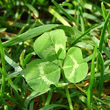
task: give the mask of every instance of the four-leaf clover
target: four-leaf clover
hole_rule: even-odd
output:
[[[85,78],[88,71],[88,67],[87,63],[83,60],[81,49],[77,47],[71,47],[66,53],[66,43],[67,39],[63,30],[59,29],[48,32],[46,32],[43,34],[38,38],[36,40],[34,44],[34,49],[35,53],[42,59],[36,59],[30,62],[27,66],[24,72],[24,76],[27,82],[32,89],[38,92],[44,92],[48,90],[51,84],[52,84],[56,85],[59,82],[61,74],[61,69],[63,69],[64,73],[66,79],[72,83],[76,83],[79,82]]]

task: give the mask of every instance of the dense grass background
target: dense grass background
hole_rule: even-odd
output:
[[[108,0],[55,0],[9,0],[0,0],[0,56],[1,54],[0,61],[0,110],[61,110],[70,110],[68,109],[75,110],[110,110],[110,18],[110,1]],[[89,69],[87,77],[79,83],[75,84],[70,83],[66,83],[61,80],[57,87],[51,87],[51,91],[48,92],[39,96],[36,95],[28,85],[25,80],[23,76],[25,67],[30,61],[34,59],[39,58],[34,52],[33,48],[33,44],[36,38],[44,32],[53,30],[56,29],[63,29],[65,32],[68,39],[67,45],[67,49],[73,46],[81,48],[83,53],[84,60],[88,62]],[[64,86],[66,86],[69,92],[71,99],[71,107],[68,103],[67,96]]]

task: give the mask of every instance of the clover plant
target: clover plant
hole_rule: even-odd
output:
[[[63,30],[59,29],[48,32],[46,32],[43,34],[38,38],[36,40],[33,47],[35,52],[41,59],[36,59],[30,62],[27,66],[24,72],[24,76],[27,82],[31,88],[37,92],[44,92],[48,90],[51,84],[57,85],[60,79],[62,70],[67,80],[72,83],[76,83],[81,81],[85,78],[88,71],[88,67],[87,63],[83,60],[81,49],[77,47],[71,47],[66,53],[66,43],[67,39]]]

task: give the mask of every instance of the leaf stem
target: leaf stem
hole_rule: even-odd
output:
[[[67,84],[64,88],[65,88],[67,98],[69,105],[70,110],[74,110],[72,103],[72,102],[69,91]],[[63,69],[60,70],[62,70],[62,74],[64,82],[66,82],[66,79],[65,78]]]
[[[53,90],[52,88],[49,92],[45,105],[46,106],[47,104],[48,106],[50,102],[53,94]]]
[[[66,95],[67,97],[70,109],[70,110],[74,110],[73,107],[71,99],[69,92],[69,90],[67,86],[65,86]]]

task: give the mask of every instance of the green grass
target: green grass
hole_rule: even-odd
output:
[[[93,110],[110,110],[110,86],[110,47],[110,0],[99,0],[95,1],[91,0],[52,0],[53,1],[47,0],[0,0],[0,110],[86,110],[84,109]],[[51,50],[51,46],[56,49],[55,45],[59,44],[66,45],[66,53],[62,54],[63,51],[61,47],[58,51],[58,55],[56,53],[56,58],[52,57],[54,59],[59,59],[58,69],[60,67],[60,71],[55,78],[51,77],[51,80],[56,83],[51,84],[47,87],[43,82],[41,87],[46,88],[45,90],[41,89],[37,90],[37,88],[33,87],[32,80],[29,79],[29,83],[27,80],[26,74],[29,74],[29,72],[25,73],[31,62],[37,61],[38,64],[41,59],[45,59],[42,56],[42,48],[45,50],[47,46]],[[77,59],[74,60],[78,62],[77,56],[80,60],[80,53],[78,49],[79,47],[81,51],[84,60],[88,65],[88,72],[85,78],[82,80],[80,75],[78,73],[83,74],[84,69],[75,70],[76,77],[77,73],[79,75],[76,82],[67,76],[71,70],[69,70],[65,73],[64,65],[69,66],[64,63],[69,61],[68,55],[73,56]],[[48,70],[50,74],[56,67],[57,64],[48,56],[47,60],[50,62],[50,69],[47,64],[44,72]],[[34,62],[32,66],[31,64],[30,74],[32,74],[35,68]],[[40,42],[35,45],[35,39],[41,38]],[[73,51],[69,53],[70,49],[75,51],[75,48],[77,51],[76,58]],[[37,77],[35,83],[40,88],[39,84],[42,79],[37,83]],[[61,33],[64,31],[67,41],[65,42],[64,34]],[[51,32],[55,32],[55,29],[57,33],[52,34]],[[46,50],[44,56],[48,54]],[[50,56],[55,54],[50,52]],[[40,72],[37,71],[36,73],[40,75]],[[70,66],[72,65],[70,60],[69,65]],[[60,78],[57,76],[60,72]],[[67,58],[62,57],[64,54]],[[52,40],[52,36],[56,37]],[[47,38],[51,38],[50,42]],[[57,56],[61,55],[61,59]],[[43,78],[43,75],[39,77],[39,78]],[[79,78],[81,81],[77,82]],[[63,31],[57,31],[62,29]],[[52,67],[54,69],[50,71]],[[45,34],[47,31],[48,35]]]

